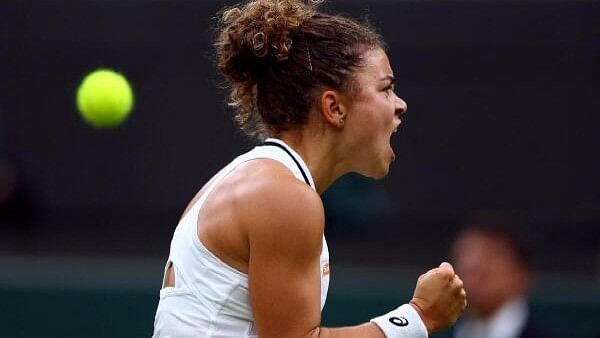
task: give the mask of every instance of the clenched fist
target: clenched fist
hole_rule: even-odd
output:
[[[417,311],[421,317],[429,333],[429,334],[449,327],[454,324],[466,306],[466,293],[464,289],[462,280],[455,274],[452,266],[448,263],[444,262],[437,268],[432,269],[419,277],[417,283],[413,297],[410,303]]]

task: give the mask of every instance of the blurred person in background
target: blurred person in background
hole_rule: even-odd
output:
[[[457,272],[461,277],[468,295],[468,307],[464,315],[451,332],[446,332],[446,337],[463,338],[539,338],[549,336],[533,323],[529,315],[527,296],[532,281],[531,252],[525,232],[527,228],[526,223],[519,217],[510,213],[490,212],[478,212],[470,215],[455,240],[451,248],[451,258]]]

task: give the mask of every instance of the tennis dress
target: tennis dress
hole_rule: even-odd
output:
[[[223,262],[206,248],[199,239],[197,232],[197,222],[202,206],[214,188],[231,172],[241,164],[250,160],[267,158],[278,161],[284,165],[299,179],[315,189],[315,185],[307,165],[298,154],[281,140],[270,138],[260,145],[235,159],[221,171],[205,192],[179,222],[172,239],[169,256],[165,270],[172,264],[175,276],[175,286],[160,290],[160,298],[155,317],[153,338],[224,338],[257,337],[248,291],[248,275],[237,270]],[[323,309],[329,285],[329,254],[326,241],[324,237],[320,259],[321,289],[321,309]]]

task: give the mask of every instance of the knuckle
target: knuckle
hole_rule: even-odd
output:
[[[451,271],[443,269],[444,270],[439,270],[438,273],[442,278],[450,280],[454,277],[453,273]]]

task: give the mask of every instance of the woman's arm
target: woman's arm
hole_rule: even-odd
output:
[[[302,182],[266,182],[252,193],[264,203],[259,207],[250,203],[244,212],[248,221],[245,227],[248,232],[250,256],[249,265],[249,290],[256,327],[261,338],[311,337],[318,338],[333,337],[356,338],[385,338],[383,331],[374,323],[338,328],[320,328],[321,315],[320,300],[320,257],[324,224],[323,206],[319,196]],[[444,266],[430,271],[420,277],[410,311],[416,314],[418,328],[412,327],[412,331],[402,325],[392,326],[391,337],[427,337],[423,324],[430,333],[452,325],[464,307],[464,291],[461,283],[450,268]],[[390,318],[383,318],[385,323]]]

